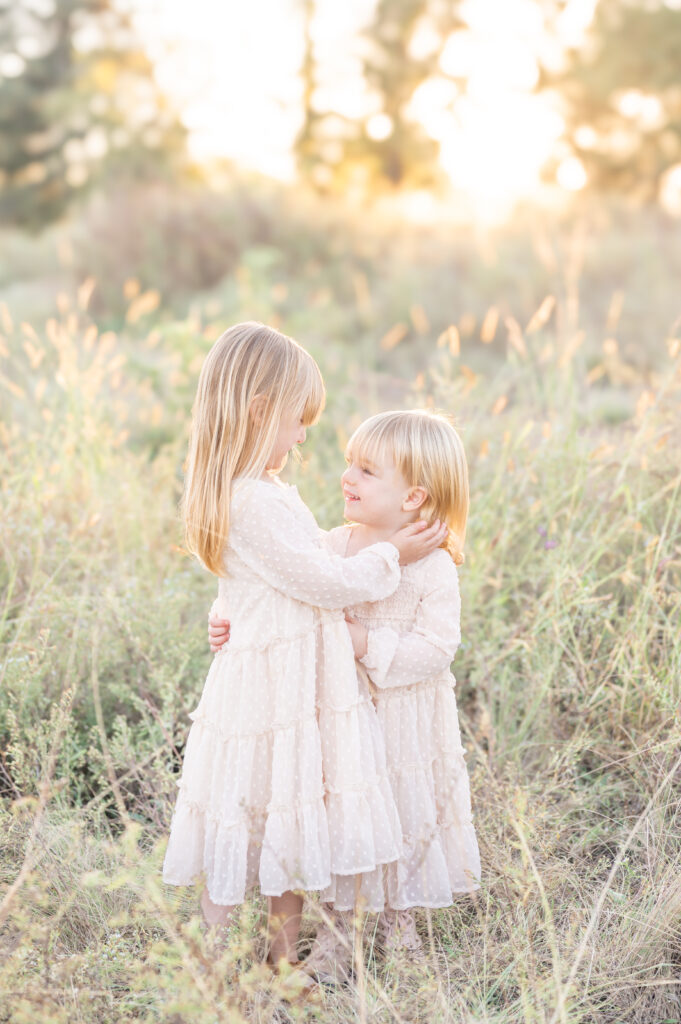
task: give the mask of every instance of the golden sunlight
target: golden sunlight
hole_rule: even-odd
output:
[[[480,217],[501,217],[519,197],[534,195],[542,188],[540,173],[564,126],[556,97],[534,95],[541,62],[558,67],[564,45],[574,45],[587,29],[594,14],[595,0],[569,0],[550,33],[541,4],[533,0],[465,0],[460,9],[467,26],[448,37],[430,77],[416,89],[406,112],[440,145],[440,160],[456,191]],[[127,0],[154,63],[159,83],[179,106],[189,131],[192,151],[201,162],[220,156],[279,179],[291,180],[296,172],[291,145],[302,123],[300,70],[304,46],[303,5],[295,0],[253,0],[248,4],[216,5],[210,0]],[[363,121],[370,139],[388,139],[393,129],[392,121],[378,108],[362,74],[360,33],[371,22],[376,0],[317,0],[311,33],[320,75],[312,102],[343,117]],[[435,26],[422,19],[410,40],[410,55],[425,59],[439,48]],[[566,157],[556,175],[556,188],[571,191],[587,184],[583,168]],[[621,101],[633,113],[650,118],[654,112],[648,98],[627,96]]]

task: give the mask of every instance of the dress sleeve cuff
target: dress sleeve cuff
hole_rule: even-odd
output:
[[[400,552],[395,545],[388,541],[381,541],[375,543],[364,549],[375,551],[383,555],[388,561],[392,562],[399,563]]]
[[[382,627],[368,631],[367,644],[367,653],[359,660],[364,665],[371,680],[378,687],[383,686],[399,643],[399,636],[396,631],[388,627]]]

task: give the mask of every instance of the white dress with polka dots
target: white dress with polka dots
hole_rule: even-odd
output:
[[[366,671],[384,736],[388,769],[403,832],[403,854],[397,862],[363,875],[359,883],[368,910],[405,909],[415,906],[435,908],[451,905],[453,894],[479,889],[480,865],[477,841],[472,819],[469,781],[461,742],[451,664],[460,641],[460,601],[457,570],[449,555],[439,548],[421,560],[403,568],[400,586],[390,595],[371,603],[356,603],[349,611],[369,630],[367,655],[361,660],[360,676]],[[351,909],[355,899],[355,879],[335,877],[323,896],[340,910]],[[345,525],[327,534],[328,548],[342,555],[346,552],[352,528]]]
[[[391,543],[377,544],[346,560],[328,551],[316,522],[294,488],[278,482],[248,479],[235,482],[224,577],[220,579],[214,611],[231,621],[230,642],[214,657],[189,734],[163,871],[164,881],[184,886],[205,873],[209,895],[214,904],[233,905],[242,902],[248,889],[257,884],[264,895],[279,895],[290,889],[320,890],[329,885],[332,875],[354,875],[398,859],[401,847],[400,825],[386,770],[382,734],[369,695],[359,693],[355,660],[342,606],[389,595],[400,580],[399,553]]]

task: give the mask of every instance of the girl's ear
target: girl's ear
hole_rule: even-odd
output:
[[[404,511],[414,511],[421,507],[426,501],[428,497],[427,491],[422,487],[417,486],[410,489],[402,505]]]
[[[249,409],[249,415],[255,426],[259,426],[262,424],[267,405],[267,396],[264,394],[257,394],[251,401]]]

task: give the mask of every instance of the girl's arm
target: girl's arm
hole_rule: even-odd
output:
[[[379,627],[368,631],[366,654],[359,659],[365,667],[372,682],[379,688],[388,688],[408,685],[449,669],[460,642],[460,598],[456,568],[449,556],[444,554],[439,566],[429,574],[429,590],[421,598],[413,628],[407,633],[401,634],[389,627]]]
[[[211,609],[208,620],[208,638],[211,652],[215,653],[223,648],[230,638],[230,620],[220,618],[216,613],[214,605]],[[343,526],[330,531],[319,528],[319,536],[324,547],[332,554],[341,554],[337,547],[339,541],[343,550],[346,542],[344,537],[339,536],[344,529]]]
[[[354,557],[344,558],[329,552],[310,532],[308,523],[272,484],[258,482],[238,497],[230,532],[230,545],[242,561],[272,586],[295,599],[326,609],[339,609],[347,605],[380,599],[389,595],[396,589],[400,579],[399,559],[400,551],[393,543],[383,542],[367,547]],[[431,528],[422,534],[426,548],[436,541],[436,536],[425,538],[432,532]],[[414,536],[414,544],[421,544],[421,537]]]

